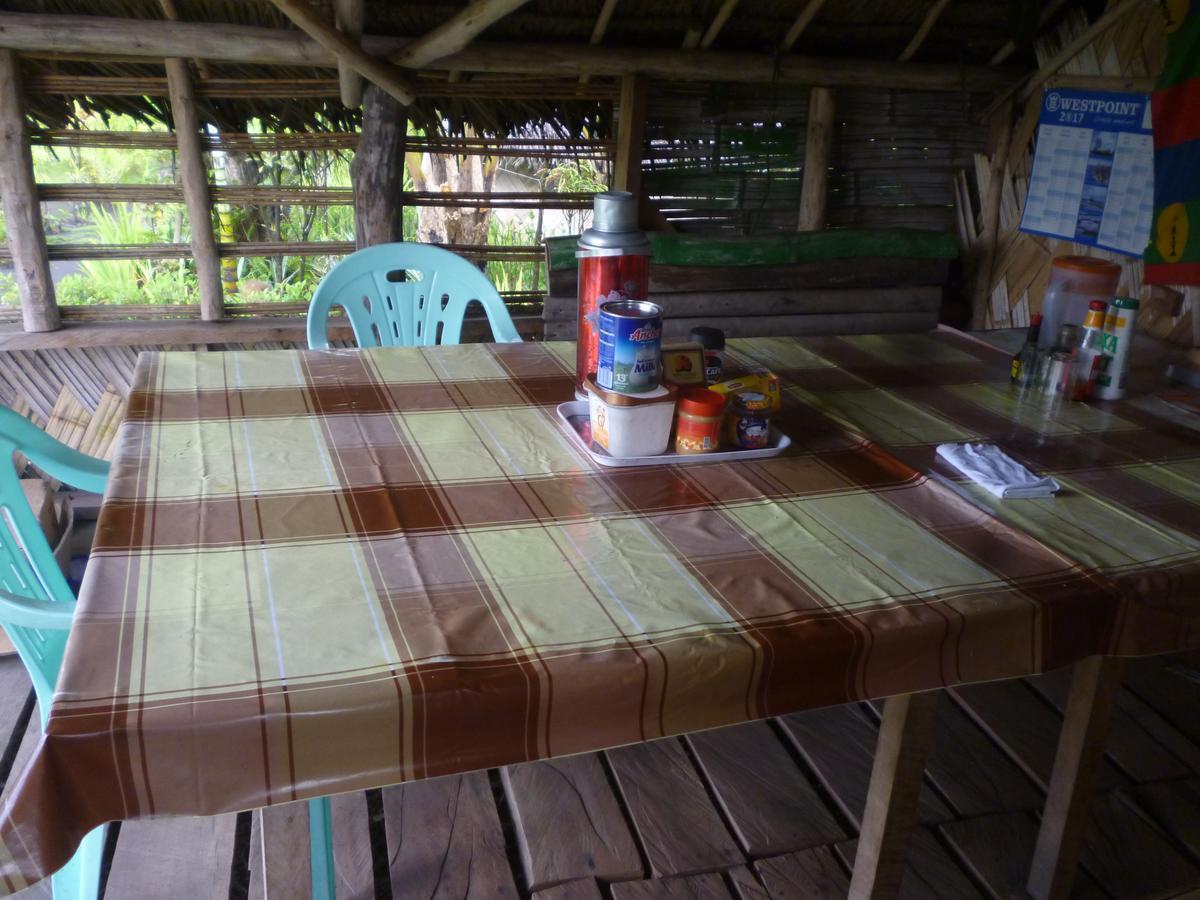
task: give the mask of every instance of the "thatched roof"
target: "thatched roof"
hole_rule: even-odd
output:
[[[894,61],[919,27],[935,0],[827,0],[790,52],[809,55]],[[1008,40],[1016,38],[1017,48],[1009,63],[1032,65],[1031,39],[1042,4],[1023,0],[954,0],[945,8],[914,59],[923,62],[984,65]],[[507,131],[523,125],[549,124],[577,134],[583,128],[600,137],[609,130],[607,104],[591,99],[421,97],[410,111],[417,123],[459,130],[466,124],[481,132]],[[604,46],[678,48],[689,29],[703,31],[714,17],[721,0],[620,0],[602,41]],[[259,117],[269,126],[296,129],[353,127],[359,114],[342,106],[336,96],[202,97],[202,114],[221,129],[243,130],[248,120]],[[603,0],[534,0],[490,27],[480,40],[587,45]],[[784,34],[808,0],[742,0],[712,45],[713,49],[775,53]],[[167,103],[154,97],[53,94],[32,90],[29,110],[47,125],[62,125],[70,118],[75,100],[86,109],[126,113],[169,122]],[[426,33],[462,9],[464,2],[396,3],[389,0],[368,0],[365,21],[369,34],[413,37]],[[291,29],[292,25],[266,0],[175,0],[179,20]],[[159,0],[0,0],[0,11],[164,19]],[[39,74],[162,78],[162,67],[156,63],[27,58],[24,64],[35,85]],[[211,79],[332,79],[330,69],[207,62],[203,74]],[[1080,3],[1067,3],[1059,14]]]

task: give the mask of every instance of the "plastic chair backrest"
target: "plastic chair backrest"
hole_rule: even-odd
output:
[[[26,498],[13,461],[13,454],[18,451],[50,476],[78,488],[103,494],[107,480],[110,463],[75,451],[41,431],[37,426],[7,408],[0,407],[0,621],[27,669],[36,692],[44,724],[59,671],[75,607],[75,597],[56,562],[48,542]]]
[[[328,349],[327,323],[331,307],[341,306],[350,320],[359,347],[459,344],[463,321],[469,303],[478,301],[486,313],[496,342],[517,342],[521,340],[501,297],[486,276],[473,263],[441,247],[415,243],[392,243],[373,246],[353,253],[333,268],[319,284],[309,308],[307,326],[309,348]]]

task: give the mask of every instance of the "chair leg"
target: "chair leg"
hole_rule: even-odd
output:
[[[330,798],[326,796],[308,801],[309,815],[311,873],[312,885],[312,900],[335,900],[335,882],[333,848],[333,831]]]
[[[98,900],[100,893],[101,864],[104,851],[106,831],[107,826],[103,825],[94,829],[85,836],[74,856],[69,860],[67,864],[52,876],[53,900]]]

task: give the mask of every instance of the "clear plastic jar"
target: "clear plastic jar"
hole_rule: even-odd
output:
[[[678,454],[691,454],[713,452],[720,448],[721,429],[727,398],[716,392],[699,387],[682,389],[677,407],[676,434],[675,449]]]

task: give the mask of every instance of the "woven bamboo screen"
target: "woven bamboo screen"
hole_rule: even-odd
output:
[[[643,185],[651,199],[679,230],[751,234],[796,229],[799,208],[809,92],[793,88],[732,85],[656,84],[648,109],[643,160]],[[983,103],[973,95],[848,89],[838,90],[833,166],[829,174],[828,221],[830,227],[955,229],[955,171],[972,164],[974,154],[983,149],[986,129],[979,121]]]

